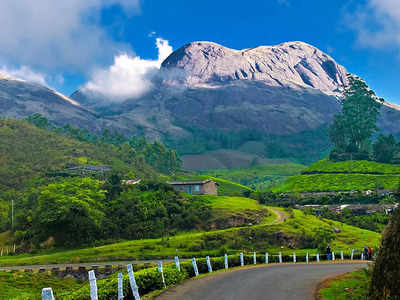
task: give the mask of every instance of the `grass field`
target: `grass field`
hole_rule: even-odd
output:
[[[274,185],[281,183],[290,176],[300,173],[305,167],[304,165],[288,162],[281,162],[279,163],[271,163],[254,167],[241,169],[228,169],[210,170],[201,173],[203,174],[224,179],[244,185],[256,190],[264,190]]]
[[[336,191],[367,190],[374,190],[378,185],[386,189],[394,190],[399,186],[400,180],[400,175],[381,175],[359,174],[314,174],[312,175],[298,175],[291,177],[281,185],[272,188],[272,192],[313,192]]]
[[[0,266],[42,264],[90,262],[102,261],[170,258],[177,254],[183,257],[202,256],[217,256],[222,255],[226,252],[233,254],[242,251],[264,251],[290,253],[296,248],[299,254],[307,252],[316,253],[317,249],[312,251],[306,241],[310,239],[318,228],[337,228],[341,231],[335,234],[335,239],[330,243],[336,251],[343,250],[349,253],[351,248],[360,249],[366,244],[373,246],[378,245],[380,240],[380,234],[329,220],[320,219],[297,210],[286,212],[288,218],[285,222],[275,223],[275,214],[271,213],[264,222],[258,225],[232,228],[205,232],[191,232],[163,238],[129,241],[98,247],[45,253],[33,255],[24,255],[0,257]],[[221,207],[225,205],[218,200],[214,202],[215,207]],[[243,200],[239,198],[235,205],[240,206]],[[245,204],[248,206],[255,205],[253,204]],[[280,209],[275,207],[275,211]]]
[[[61,279],[55,276],[44,273],[34,273],[36,274],[20,272],[0,272],[0,300],[37,300],[41,299],[41,290],[45,287],[51,287],[55,294],[56,300],[58,296],[57,291],[63,291],[63,293],[67,293],[69,291],[73,291],[84,285],[84,283],[73,278],[67,278]]]
[[[383,164],[369,161],[356,161],[332,162],[324,159],[303,170],[302,174],[293,176],[287,179],[283,184],[273,187],[271,190],[275,192],[314,192],[337,191],[364,190],[374,190],[378,186],[385,189],[394,190],[400,185],[400,165]]]
[[[381,174],[400,174],[400,165],[380,163],[372,161],[355,161],[353,160],[349,161],[337,162],[330,161],[327,159],[323,159],[304,169],[303,173],[315,172],[322,173],[336,172],[351,173],[358,173]]]
[[[362,300],[367,299],[368,287],[368,278],[366,270],[360,270],[354,272],[343,275],[338,277],[333,280],[326,283],[327,286],[322,288],[319,292],[319,299],[326,300]]]

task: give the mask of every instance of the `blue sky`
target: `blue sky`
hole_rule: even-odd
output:
[[[49,0],[32,1],[28,0],[3,0],[0,4],[0,18],[6,23],[0,30],[0,70],[16,76],[31,78],[39,82],[47,84],[68,95],[108,71],[115,58],[124,53],[131,58],[141,56],[132,66],[136,66],[147,61],[149,67],[157,66],[158,50],[155,45],[155,38],[163,38],[175,50],[187,43],[198,40],[208,40],[237,49],[276,44],[287,41],[300,40],[311,44],[328,53],[351,72],[363,77],[374,90],[388,101],[400,103],[400,90],[397,85],[400,72],[400,0],[323,1],[309,0],[269,0],[260,1],[218,0],[189,1],[181,0],[87,0],[85,4],[78,0],[61,0],[56,2]],[[96,82],[104,82],[104,77]]]

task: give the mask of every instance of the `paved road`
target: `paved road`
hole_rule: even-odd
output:
[[[303,264],[291,265],[274,265],[235,270],[201,278],[187,281],[183,284],[168,290],[155,299],[160,300],[173,300],[177,299],[192,300],[258,300],[262,299],[275,300],[311,300],[315,288],[318,283],[326,278],[349,272],[362,267],[366,267],[366,264],[361,263],[345,264],[313,264],[307,265]]]

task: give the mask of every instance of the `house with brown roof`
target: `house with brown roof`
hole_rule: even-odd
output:
[[[195,195],[217,195],[218,193],[217,188],[218,184],[212,180],[208,179],[209,180],[197,181],[180,181],[168,182],[174,189],[180,192]]]

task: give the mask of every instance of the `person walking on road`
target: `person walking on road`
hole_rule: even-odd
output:
[[[329,245],[328,245],[326,249],[327,256],[327,260],[331,260],[331,249]]]
[[[372,260],[372,255],[373,251],[371,247],[368,247],[368,254],[369,260]]]
[[[363,250],[364,254],[364,258],[365,260],[369,260],[369,254],[368,256],[369,252],[368,247],[366,246],[364,246],[364,252]]]

